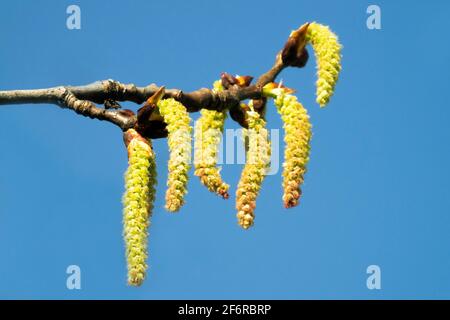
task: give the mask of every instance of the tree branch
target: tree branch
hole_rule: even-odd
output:
[[[70,109],[81,115],[95,119],[111,122],[124,130],[137,127],[137,116],[133,111],[125,109],[111,109],[110,106],[120,107],[116,101],[130,101],[140,105],[162,88],[154,84],[143,87],[139,87],[133,84],[124,84],[110,79],[96,82],[87,85],[77,86],[61,86],[44,89],[22,90],[0,91],[0,105],[27,104],[53,104]],[[245,125],[244,111],[240,107],[240,102],[247,99],[253,99],[255,106],[263,111],[265,104],[265,99],[262,95],[262,89],[265,84],[273,82],[282,70],[288,66],[299,66],[298,61],[301,57],[306,64],[307,54],[303,44],[290,36],[283,50],[278,53],[274,65],[265,73],[260,76],[254,85],[240,85],[232,84],[225,86],[225,90],[218,92],[205,88],[186,93],[178,89],[166,89],[164,97],[177,99],[186,107],[189,112],[196,112],[203,108],[217,111],[229,110],[232,118],[241,124]],[[166,135],[165,126],[161,118],[148,120],[155,129],[155,133],[147,130],[147,136],[154,138],[164,137]],[[103,104],[106,108],[101,108],[95,104]],[[299,55],[298,52],[306,52],[306,55]],[[295,50],[291,50],[293,46],[297,46]],[[291,54],[296,52],[297,56]]]

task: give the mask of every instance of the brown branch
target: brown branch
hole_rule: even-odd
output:
[[[91,118],[110,122],[125,130],[143,125],[138,123],[137,116],[132,110],[120,109],[119,101],[130,101],[140,105],[162,88],[154,84],[143,87],[138,87],[133,84],[125,84],[112,80],[104,80],[81,86],[61,86],[44,89],[22,90],[0,91],[0,105],[27,104],[53,104],[70,109],[81,115]],[[308,56],[304,54],[304,43],[299,40],[299,35],[306,31],[307,26],[297,30],[295,36],[290,36],[283,50],[279,52],[272,68],[258,78],[255,85],[242,85],[230,84],[223,91],[217,92],[206,88],[202,88],[195,91],[186,93],[178,89],[166,89],[164,97],[167,98],[171,97],[181,102],[189,112],[196,112],[203,108],[217,111],[229,110],[233,119],[245,126],[243,111],[240,107],[240,102],[247,99],[253,99],[256,105],[263,111],[266,99],[262,95],[262,89],[265,84],[273,82],[282,70],[288,66],[302,67],[306,62]],[[165,137],[165,127],[161,118],[154,119],[149,117],[148,124],[144,125],[147,136],[154,138]],[[106,108],[101,108],[95,104],[103,104]]]
[[[55,104],[61,107],[72,109],[77,113],[88,117],[111,122],[117,125],[124,130],[133,126],[136,121],[135,116],[121,110],[112,110],[99,108],[93,103],[103,104],[107,101],[130,101],[140,104],[144,102],[160,88],[154,84],[144,87],[137,87],[132,84],[123,84],[119,82],[111,80],[105,80],[82,86],[55,87],[46,89],[26,90],[0,91],[0,105],[27,104]],[[171,97],[179,101],[185,105],[189,112],[196,112],[203,108],[214,110],[223,110],[234,104],[240,103],[239,101],[251,98],[256,98],[261,96],[261,87],[252,86],[247,88],[235,88],[221,92],[213,92],[212,90],[204,88],[191,92],[185,93],[181,90],[173,89],[166,90],[166,98]]]

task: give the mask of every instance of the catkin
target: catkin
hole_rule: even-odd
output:
[[[200,118],[197,121],[195,127],[195,172],[194,174],[200,178],[201,183],[207,187],[209,191],[214,192],[226,199],[229,197],[228,193],[229,185],[223,182],[220,172],[220,168],[217,167],[217,157],[220,141],[224,128],[224,123],[226,119],[226,111],[219,111],[202,109]],[[216,92],[224,90],[220,80],[214,82],[214,89]]]
[[[141,285],[145,277],[146,271],[148,227],[155,196],[156,172],[155,156],[150,141],[142,137],[133,129],[129,129],[124,135],[125,141],[127,145],[128,155],[128,168],[125,174],[125,192],[123,197],[124,213],[123,211],[124,238],[126,246],[126,252],[128,272],[128,284],[136,286]]]
[[[159,111],[167,125],[168,135],[168,143],[170,154],[168,165],[168,173],[165,209],[171,212],[177,212],[184,203],[184,197],[187,192],[188,172],[190,168],[191,154],[191,131],[189,114],[184,106],[172,98],[160,100],[158,104]]]
[[[306,37],[307,41],[311,44],[314,50],[316,58],[318,79],[316,83],[316,101],[322,108],[329,102],[330,98],[333,94],[335,85],[338,79],[339,73],[341,69],[341,56],[340,52],[342,47],[338,40],[338,37],[326,26],[313,22],[308,27]]]
[[[310,142],[312,134],[312,128],[307,111],[294,95],[281,93],[276,96],[275,103],[284,123],[285,137],[285,148],[283,168],[283,201],[286,208],[294,207],[298,204],[301,193],[301,186],[304,180],[304,175],[306,171],[306,166],[309,160]]]
[[[246,162],[239,181],[236,194],[236,204],[238,224],[246,230],[254,224],[254,212],[256,205],[256,200],[266,173],[267,168],[270,164],[270,143],[268,137],[268,132],[265,126],[265,122],[256,111],[250,110],[247,114],[248,129],[244,129],[244,135],[248,140],[248,144],[246,158]]]

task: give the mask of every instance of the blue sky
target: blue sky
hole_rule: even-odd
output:
[[[39,88],[65,84],[84,84],[107,78],[143,85],[154,83],[188,90],[209,86],[223,71],[257,76],[268,68],[291,30],[310,20],[330,25],[343,43],[343,70],[335,95],[326,109],[320,109],[314,100],[315,62],[312,58],[306,68],[287,70],[281,76],[287,85],[297,89],[299,99],[309,110],[314,131],[311,159],[304,189],[303,204],[288,211],[281,206],[281,174],[267,177],[258,201],[255,227],[245,232],[235,223],[234,196],[226,202],[209,193],[193,176],[184,208],[176,215],[163,211],[167,160],[166,140],[155,141],[159,179],[156,204],[150,229],[149,258],[150,270],[145,284],[139,288],[127,287],[122,226],[121,198],[127,161],[120,130],[110,124],[84,118],[51,105],[1,106],[0,114],[0,298],[55,298],[59,299],[122,298],[151,299],[192,298],[370,298],[450,298],[450,205],[449,94],[450,47],[446,26],[450,10],[449,2],[368,1],[292,1],[190,1],[27,1],[3,2],[0,11],[0,89]],[[66,8],[73,3],[81,7],[82,30],[66,29]],[[82,271],[81,290],[66,289],[66,267],[76,263]],[[366,9],[371,3],[381,6],[382,30],[368,30]],[[366,267],[373,264],[381,266],[381,290],[366,289]],[[222,173],[235,190],[242,165],[225,165]],[[282,124],[272,104],[268,112],[268,128],[281,128]],[[237,128],[230,120],[228,128]]]

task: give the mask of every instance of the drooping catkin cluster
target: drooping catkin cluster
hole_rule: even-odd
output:
[[[155,156],[150,141],[141,136],[133,129],[129,129],[124,134],[124,140],[127,146],[128,154],[128,168],[125,174],[125,192],[123,197],[124,213],[123,211],[124,237],[126,245],[126,252],[128,272],[128,284],[136,286],[141,285],[145,277],[147,266],[146,262],[147,258],[147,242],[149,221],[153,207],[153,202],[155,197],[156,171]]]
[[[312,135],[312,128],[307,111],[294,95],[286,94],[280,89],[275,99],[275,104],[284,124],[285,135],[284,140],[286,144],[285,148],[283,168],[283,201],[286,208],[294,207],[298,204],[301,193],[301,186],[304,180],[304,175],[306,171],[306,166],[309,160],[310,142]]]
[[[184,197],[187,192],[188,172],[190,168],[191,154],[191,133],[192,129],[190,125],[190,119],[189,114],[185,107],[179,102],[172,98],[160,100],[157,104],[160,113],[167,125],[168,135],[168,143],[170,154],[168,165],[168,175],[165,208],[171,212],[177,212],[184,203]]]
[[[338,79],[339,73],[341,69],[341,45],[338,41],[338,37],[326,26],[314,22],[309,25],[307,30],[306,39],[313,47],[315,53],[317,64],[317,71],[318,79],[316,83],[316,101],[322,108],[328,103],[330,98],[333,94],[335,85]]]
[[[220,168],[217,167],[217,158],[220,141],[224,128],[224,123],[226,119],[227,111],[219,111],[202,109],[200,118],[196,121],[195,132],[195,175],[199,177],[202,184],[206,186],[211,191],[221,196],[225,199],[229,197],[228,193],[229,185],[223,182],[220,172]],[[214,91],[218,92],[224,90],[220,80],[214,82]]]
[[[236,204],[238,224],[246,230],[254,224],[254,212],[256,205],[256,199],[259,193],[267,168],[270,164],[270,154],[271,150],[268,135],[268,131],[265,127],[266,124],[260,115],[252,109],[246,112],[247,117],[248,129],[244,129],[244,136],[248,141],[246,157],[246,163],[242,172],[240,180],[238,184],[236,195]]]

